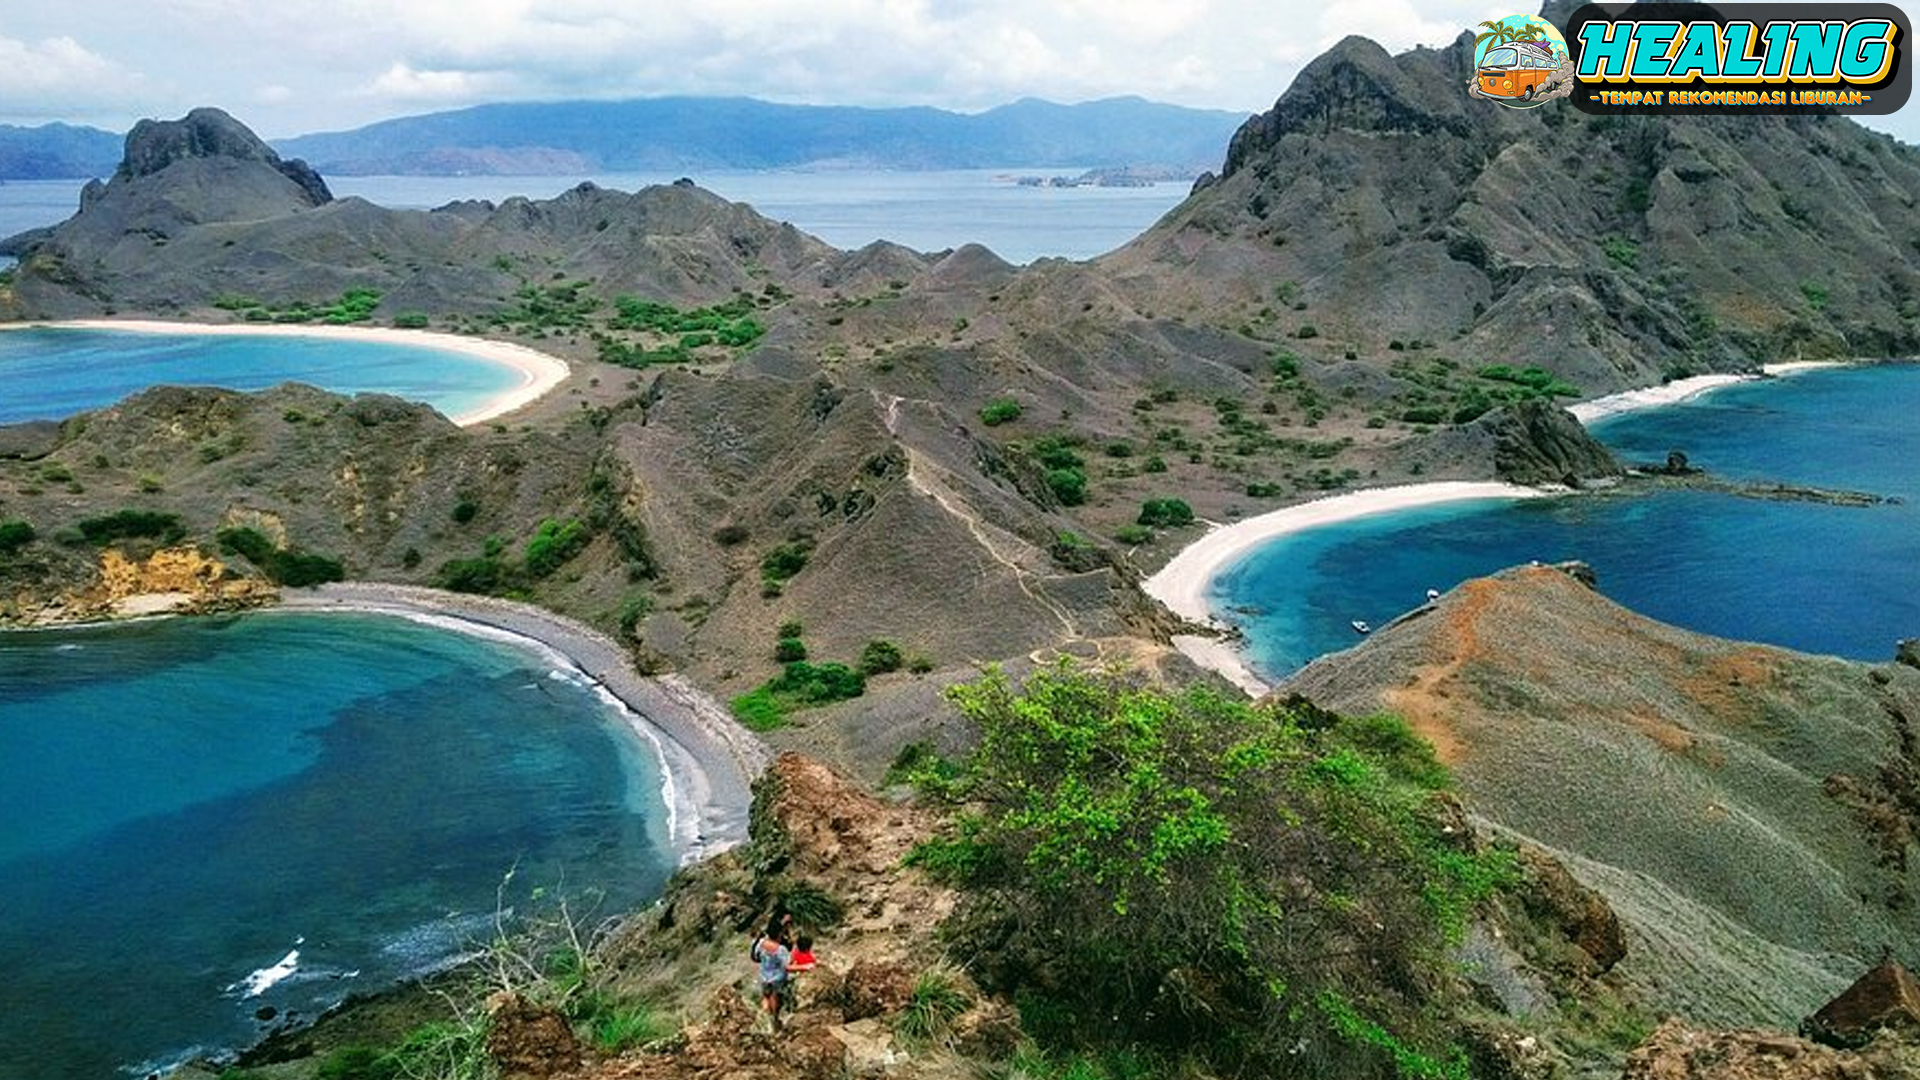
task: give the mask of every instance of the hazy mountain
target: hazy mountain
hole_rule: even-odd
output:
[[[492,173],[509,174],[697,168],[776,168],[828,162],[901,169],[985,167],[1021,164],[1089,167],[1150,163],[1197,167],[1217,164],[1220,148],[1246,116],[1238,113],[1192,109],[1124,97],[1069,106],[1029,98],[975,115],[924,107],[886,109],[783,105],[744,98],[670,97],[628,101],[490,105],[385,121],[347,132],[308,135],[275,143],[283,153],[307,159],[323,172],[343,175]]]
[[[121,159],[122,136],[93,128],[53,123],[31,128],[0,124],[0,179],[60,179],[103,176],[112,173]]]

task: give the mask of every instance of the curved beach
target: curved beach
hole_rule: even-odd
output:
[[[1466,500],[1539,497],[1543,491],[1501,482],[1446,481],[1371,489],[1333,496],[1276,510],[1226,526],[1217,526],[1186,548],[1144,582],[1144,590],[1173,612],[1190,621],[1224,630],[1229,629],[1214,618],[1206,598],[1212,579],[1226,567],[1273,540],[1297,532],[1379,514]],[[1178,635],[1173,644],[1197,664],[1222,675],[1251,695],[1263,694],[1270,687],[1247,666],[1239,651],[1221,640],[1194,635]]]
[[[671,831],[683,865],[746,841],[752,783],[772,758],[764,744],[736,723],[717,702],[679,676],[642,677],[635,671],[625,650],[607,636],[583,624],[527,604],[416,587],[370,583],[335,583],[307,590],[288,590],[281,608],[305,612],[366,612],[412,619],[450,630],[527,645],[586,676],[621,707],[636,736],[653,747],[662,762],[664,798],[672,816]]]
[[[102,330],[139,333],[250,337],[277,337],[346,340],[416,347],[455,353],[515,372],[520,383],[471,411],[450,418],[457,424],[470,427],[521,409],[558,387],[569,375],[570,367],[561,359],[520,344],[437,332],[366,326],[183,323],[148,319],[86,319],[65,321],[10,324],[0,329],[53,329]]]

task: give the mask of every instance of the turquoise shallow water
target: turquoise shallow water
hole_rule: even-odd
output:
[[[340,392],[380,392],[427,403],[450,417],[473,411],[522,382],[518,373],[506,367],[448,351],[418,346],[299,337],[180,335],[68,329],[31,329],[0,332],[0,424],[39,419],[57,419],[114,403],[135,392],[156,385],[206,385],[254,391],[292,380]]]
[[[262,1034],[261,1006],[309,1017],[353,990],[372,990],[460,955],[491,922],[503,876],[513,869],[508,904],[526,904],[534,886],[604,893],[607,910],[623,910],[658,893],[672,865],[656,760],[588,683],[532,651],[383,616],[266,613],[227,620],[168,620],[106,629],[0,635],[0,970],[0,1060],[50,1080],[137,1074],[195,1049],[242,1046]],[[249,998],[245,980],[298,951],[292,975]]]
[[[1319,655],[1355,644],[1351,619],[1380,625],[1421,602],[1425,592],[1531,560],[1582,559],[1594,565],[1604,594],[1643,614],[1697,631],[1866,660],[1887,660],[1899,639],[1920,634],[1920,365],[1825,370],[1727,387],[1684,403],[1622,415],[1596,425],[1595,433],[1628,460],[1662,461],[1669,449],[1683,449],[1699,465],[1728,476],[1863,490],[1902,497],[1905,504],[1864,509],[1759,501],[1688,491],[1629,498],[1583,497],[1462,503],[1369,518],[1281,538],[1226,569],[1211,585],[1210,602],[1221,617],[1243,628],[1252,665],[1267,677],[1285,676]]]

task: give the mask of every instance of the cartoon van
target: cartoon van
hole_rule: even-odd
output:
[[[1489,97],[1532,99],[1536,94],[1549,89],[1561,66],[1550,48],[1529,42],[1513,42],[1487,49],[1476,71],[1481,91]]]

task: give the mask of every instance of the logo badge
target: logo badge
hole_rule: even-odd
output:
[[[1536,15],[1511,15],[1500,19],[1484,21],[1477,26],[1474,53],[1475,69],[1467,87],[1469,96],[1495,101],[1512,108],[1532,108],[1548,100],[1571,96],[1575,86],[1574,68],[1566,40],[1558,28]]]

